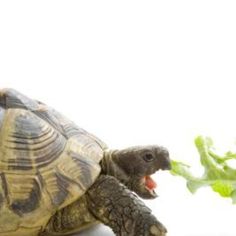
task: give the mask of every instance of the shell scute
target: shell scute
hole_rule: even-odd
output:
[[[52,215],[58,210],[70,204],[83,195],[94,182],[100,173],[101,169],[99,162],[103,157],[103,153],[106,146],[103,142],[93,135],[80,128],[71,121],[53,109],[40,102],[31,99],[14,90],[8,89],[6,90],[0,90],[0,234],[6,229],[14,231],[14,233],[17,228],[20,233],[23,228],[43,227]],[[5,219],[14,219],[14,223],[10,220],[7,224]]]
[[[2,89],[0,92],[0,105],[6,108],[21,108],[30,110],[34,110],[38,109],[38,104],[36,101],[29,98],[24,95],[13,89],[7,88],[9,89]]]
[[[43,167],[49,164],[58,158],[63,151],[66,144],[66,140],[61,134],[51,127],[46,122],[27,110],[15,109],[8,109],[6,113],[6,118],[4,124],[2,128],[0,139],[0,154],[2,151],[2,156],[0,160],[0,165],[2,164],[6,169],[17,170],[28,170]]]

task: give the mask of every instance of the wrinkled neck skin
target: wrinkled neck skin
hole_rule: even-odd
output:
[[[104,152],[104,156],[101,162],[102,172],[102,173],[106,175],[110,175],[116,178],[122,182],[123,184],[127,185],[130,179],[130,178],[125,172],[125,171],[120,168],[117,164],[115,160],[116,156],[116,152],[118,152],[118,150],[109,150],[109,149]]]
[[[156,186],[155,181],[151,177],[156,171],[161,170],[168,170],[171,168],[171,164],[168,150],[162,146],[154,145],[147,146],[136,146],[119,150],[104,150],[104,156],[101,162],[102,174],[112,176],[128,187],[128,189],[136,193],[140,197],[146,199],[152,199],[157,197],[155,190]]]

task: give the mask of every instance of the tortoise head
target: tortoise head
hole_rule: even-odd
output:
[[[154,198],[157,196],[155,192],[156,184],[154,180],[150,176],[159,170],[167,170],[171,169],[169,154],[166,148],[159,146],[137,146],[122,150],[118,150],[106,152],[109,157],[104,159],[111,163],[106,165],[106,170],[109,174],[113,175],[123,183],[131,190],[143,198],[149,199]]]

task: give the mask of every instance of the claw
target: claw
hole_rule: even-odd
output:
[[[152,225],[150,228],[150,232],[152,236],[165,236],[167,232],[166,228],[162,225],[161,224],[157,226],[156,225]]]

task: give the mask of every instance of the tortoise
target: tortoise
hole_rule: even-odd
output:
[[[151,211],[139,198],[152,199],[157,196],[154,189],[156,184],[150,176],[158,170],[167,170],[171,169],[169,154],[166,148],[156,145],[131,147],[120,150],[111,150],[100,139],[79,127],[55,110],[41,102],[29,98],[14,89],[1,89],[0,94],[0,236],[68,235],[79,232],[97,223],[102,223],[110,227],[117,236],[162,236],[166,235],[167,230],[156,218]]]

